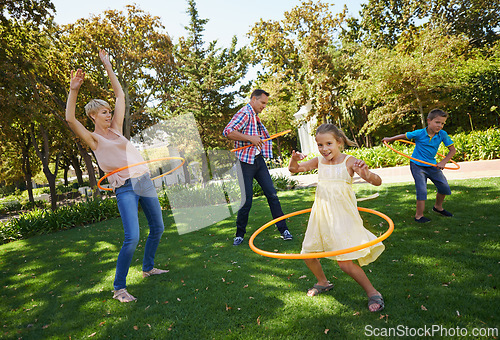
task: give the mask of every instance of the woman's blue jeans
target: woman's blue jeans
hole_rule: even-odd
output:
[[[118,257],[114,285],[114,289],[118,290],[126,287],[126,278],[132,261],[133,255],[140,238],[138,211],[138,203],[140,203],[148,222],[149,228],[149,234],[145,246],[142,270],[147,271],[152,270],[154,265],[154,257],[164,229],[164,225],[162,216],[162,212],[155,188],[150,178],[148,172],[140,177],[128,179],[125,184],[115,189],[118,207],[121,217],[124,230],[124,241]]]

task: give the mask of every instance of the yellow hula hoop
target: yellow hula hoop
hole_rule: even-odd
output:
[[[151,179],[154,180],[161,177],[162,177],[173,172],[178,169],[185,163],[185,159],[181,157],[161,157],[163,158],[159,158],[140,162],[122,167],[112,171],[108,173],[104,176],[98,181],[97,186],[102,190],[111,191],[114,189],[110,188],[106,188],[101,186],[101,182],[105,179],[109,177],[111,175],[126,169],[129,168],[140,165],[153,162],[165,160],[177,159],[182,161],[181,164],[167,172]]]
[[[414,158],[399,151],[390,146],[385,140],[384,143],[388,148],[397,153],[407,158],[426,164],[436,167],[438,165]],[[446,167],[445,165],[444,169],[454,170],[458,170],[460,169],[460,165],[455,162],[456,161],[450,160],[456,167]],[[398,139],[397,141],[402,142],[406,142],[404,143],[415,145],[415,143],[406,140]],[[436,154],[442,157],[447,157],[439,153]]]
[[[270,137],[263,140],[261,141],[265,142],[270,140],[288,133],[292,131],[293,130],[286,130],[281,132],[280,132],[270,136]],[[253,146],[253,144],[248,144],[250,145],[247,145],[233,149],[230,151],[233,152],[237,151]]]
[[[375,210],[359,207],[357,208],[360,211],[367,212],[381,217],[389,223],[389,229],[381,236],[373,240],[357,246],[334,251],[312,253],[298,254],[275,253],[262,250],[256,247],[253,242],[256,236],[265,229],[279,221],[297,215],[310,212],[311,208],[302,210],[281,216],[265,224],[253,233],[249,240],[249,245],[252,250],[258,254],[268,257],[284,259],[306,259],[327,257],[341,255],[363,249],[378,243],[386,239],[394,231],[394,223],[388,216]]]

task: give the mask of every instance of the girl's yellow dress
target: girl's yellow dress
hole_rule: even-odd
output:
[[[340,164],[331,165],[322,163],[324,159],[319,155],[318,160],[318,183],[315,195],[315,201],[312,208],[302,247],[301,253],[322,252],[339,250],[363,244],[377,238],[374,234],[364,228],[362,220],[357,209],[357,201],[352,186],[352,178],[347,171],[346,162],[350,155],[346,155],[344,161]],[[381,242],[370,247],[342,255],[334,256],[328,258],[340,261],[357,260],[360,266],[366,265],[374,261],[384,251],[385,247]]]

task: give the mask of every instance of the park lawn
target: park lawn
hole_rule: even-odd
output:
[[[439,327],[445,338],[457,338],[450,332],[471,332],[476,328],[484,332],[500,326],[499,262],[500,256],[498,204],[500,196],[500,177],[450,181],[453,194],[446,199],[445,208],[455,214],[454,218],[445,218],[431,211],[435,190],[430,183],[426,215],[433,220],[423,225],[413,222],[415,201],[413,183],[386,184],[378,188],[356,183],[355,190],[362,196],[378,191],[381,197],[369,201],[359,202],[359,206],[375,209],[391,217],[395,224],[395,232],[384,242],[386,249],[378,260],[363,268],[374,285],[384,296],[387,306],[382,312],[369,313],[363,290],[331,260],[322,260],[326,275],[336,287],[329,292],[310,299],[305,292],[316,282],[302,260],[284,260],[262,257],[249,249],[248,239],[256,229],[271,219],[266,200],[262,197],[255,199],[244,245],[233,247],[235,216],[195,232],[179,235],[169,211],[165,214],[166,230],[157,253],[156,266],[171,271],[164,275],[141,279],[142,252],[147,231],[145,227],[129,273],[128,290],[139,299],[126,305],[112,299],[112,287],[116,259],[123,237],[120,218],[82,227],[0,245],[1,300],[0,314],[1,338],[50,339],[118,338],[147,339],[177,338],[210,339],[228,338],[241,339],[283,338],[300,339],[337,338],[344,339],[362,338],[366,335],[406,335]],[[299,252],[307,221],[308,213],[287,220],[295,239],[283,242],[273,226],[256,237],[255,246],[265,250],[284,252]],[[279,193],[285,213],[309,208],[313,202],[314,188]],[[379,217],[362,212],[366,226],[378,236],[387,230],[387,223]],[[140,224],[147,226],[143,216]]]

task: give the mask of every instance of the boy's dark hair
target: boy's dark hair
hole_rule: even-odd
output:
[[[345,145],[352,146],[357,146],[357,144],[349,139],[342,130],[341,130],[336,126],[333,124],[326,123],[319,126],[316,131],[316,135],[321,134],[327,133],[331,133],[334,137],[342,146],[342,149]]]
[[[261,89],[257,89],[253,91],[250,97],[250,98],[255,97],[259,97],[263,94],[267,96],[268,97],[269,97],[269,93],[264,90]]]
[[[434,109],[430,111],[427,117],[427,119],[432,120],[439,116],[439,117],[443,117],[447,118],[448,117],[448,113],[440,109]]]

